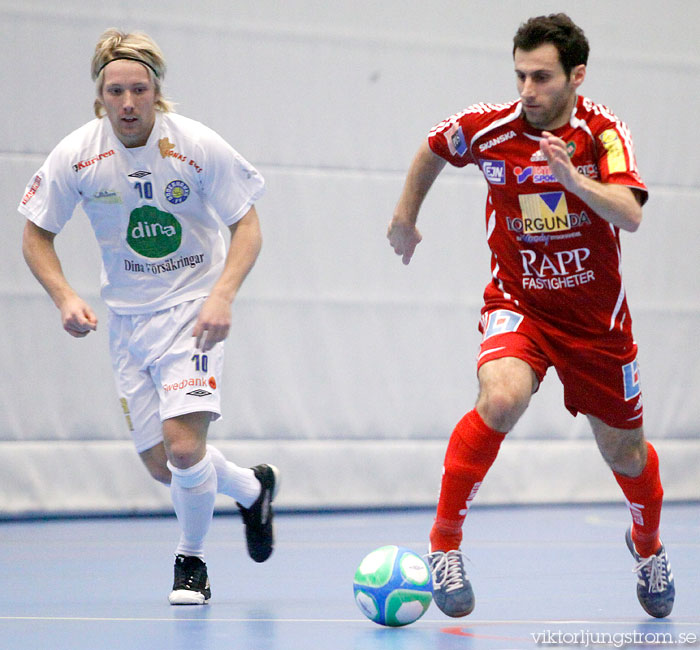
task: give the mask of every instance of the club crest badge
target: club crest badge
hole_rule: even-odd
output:
[[[184,181],[178,180],[174,180],[167,185],[164,193],[167,200],[173,204],[179,204],[185,201],[189,195],[190,189],[188,185]]]

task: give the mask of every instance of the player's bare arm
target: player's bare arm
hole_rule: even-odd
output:
[[[231,239],[223,272],[203,306],[192,334],[196,339],[196,346],[205,352],[211,349],[216,343],[224,340],[228,335],[231,323],[231,306],[240,287],[257,259],[262,243],[262,236],[257,213],[253,205],[242,219],[230,227]]]
[[[430,188],[445,165],[446,161],[432,152],[426,140],[421,146],[415,156],[408,171],[406,180],[387,232],[387,237],[396,254],[402,256],[402,261],[406,266],[410,261],[416,248],[422,237],[416,226],[419,209]]]
[[[602,183],[594,180],[578,172],[572,163],[566,149],[566,143],[545,130],[543,139],[540,143],[540,148],[547,160],[550,168],[557,179],[567,190],[575,194],[588,205],[596,213],[614,225],[624,230],[632,232],[636,231],[642,220],[642,211],[640,197],[630,187],[608,183]]]
[[[55,234],[42,228],[27,219],[23,235],[23,255],[31,271],[47,292],[60,312],[64,329],[71,335],[78,338],[84,337],[91,331],[97,330],[97,317],[89,305],[79,297],[66,280],[54,246]]]

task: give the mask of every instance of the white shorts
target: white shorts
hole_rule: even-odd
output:
[[[150,314],[125,316],[110,313],[109,321],[111,358],[121,405],[138,453],[140,453],[163,441],[162,420],[193,412],[210,412],[213,420],[220,418],[220,389],[224,355],[224,345],[221,341],[205,354],[196,349],[192,331],[205,297]]]

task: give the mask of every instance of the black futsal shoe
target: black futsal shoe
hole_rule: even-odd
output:
[[[169,596],[170,605],[203,605],[210,599],[211,593],[206,564],[201,559],[192,556],[176,555],[175,560],[173,589]]]
[[[251,558],[258,563],[266,561],[272,553],[274,543],[272,502],[276,496],[279,486],[279,470],[273,465],[262,464],[251,468],[261,484],[261,492],[255,502],[248,509],[237,503],[244,522],[248,552]]]

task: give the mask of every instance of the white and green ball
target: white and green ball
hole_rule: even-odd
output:
[[[358,607],[367,618],[381,625],[396,627],[410,624],[420,618],[428,608],[432,600],[432,581],[430,569],[421,557],[409,549],[393,545],[389,545],[376,549],[365,556],[356,571],[354,578],[354,596]]]

